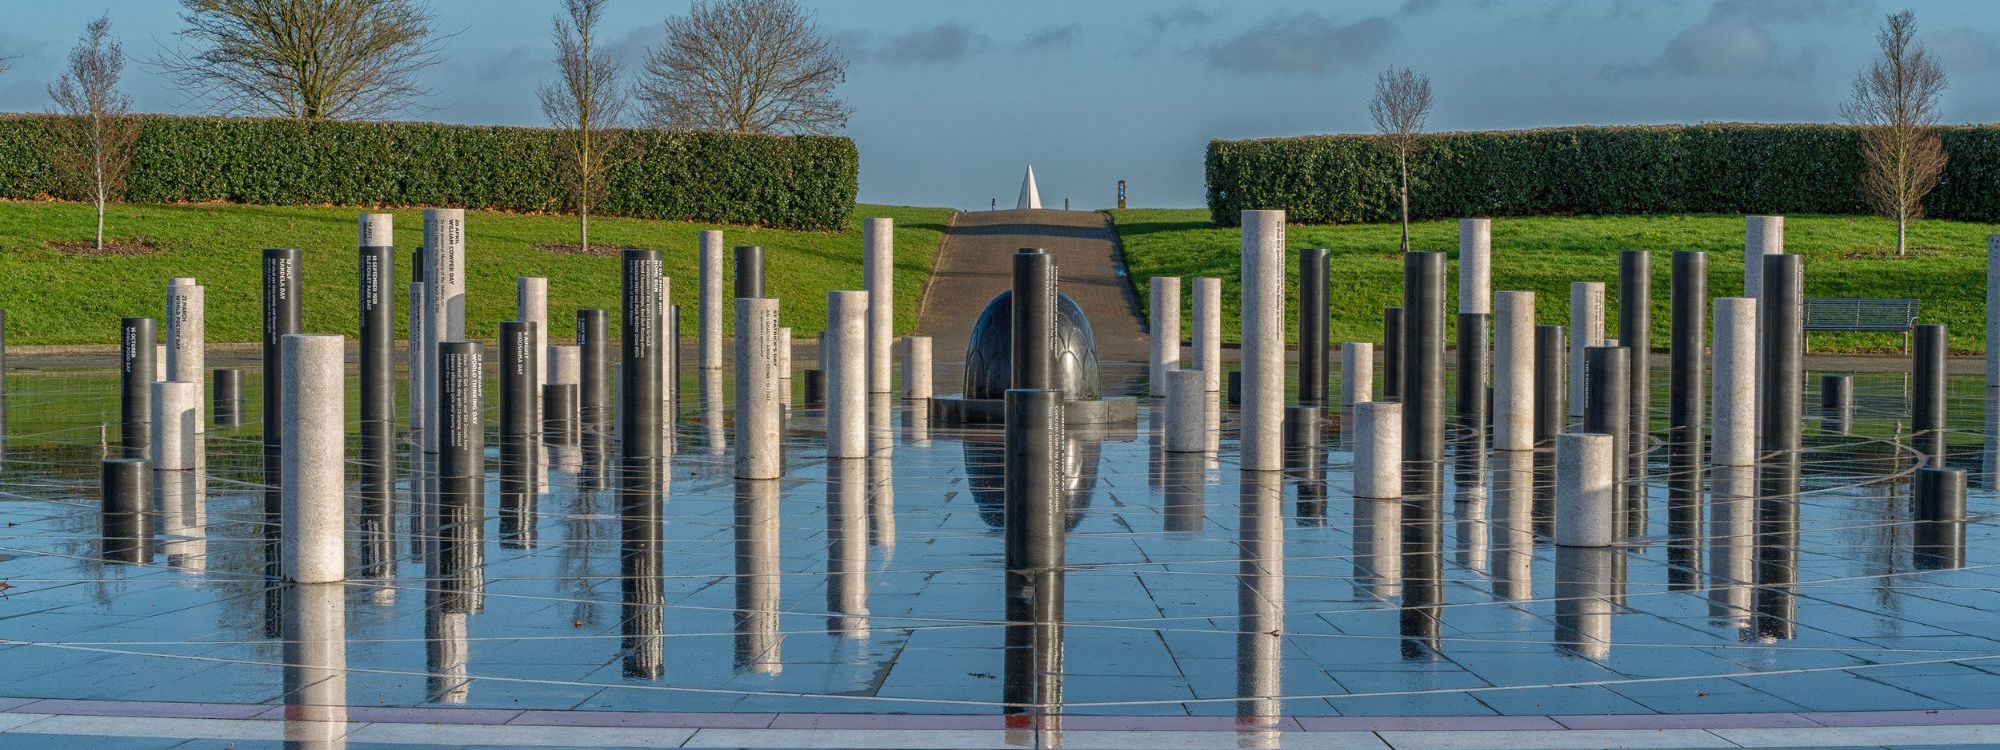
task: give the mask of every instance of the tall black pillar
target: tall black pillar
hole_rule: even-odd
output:
[[[1535,332],[1534,435],[1538,443],[1552,440],[1562,431],[1566,417],[1565,390],[1563,380],[1566,370],[1563,326],[1556,325],[1538,325]]]
[[[394,356],[395,321],[394,272],[395,258],[391,246],[363,246],[359,248],[358,271],[361,421],[364,431],[386,431],[393,434],[395,405]]]
[[[1404,315],[1403,307],[1385,308],[1384,315],[1384,342],[1382,350],[1383,362],[1382,401],[1402,401],[1402,374],[1404,367],[1403,341]]]
[[[661,257],[659,251],[628,249],[623,252],[622,275],[623,301],[621,368],[622,456],[629,459],[662,456],[662,431],[661,380],[664,369],[661,299]]]
[[[500,435],[504,439],[534,435],[540,427],[535,423],[536,397],[534,387],[539,367],[539,353],[535,344],[534,325],[526,321],[502,321],[499,325],[499,379],[500,401],[499,409]]]
[[[1913,348],[1911,413],[1913,437],[1928,466],[1941,467],[1945,465],[1946,395],[1945,355],[1947,350],[1947,327],[1943,325],[1918,325],[1913,332]]]
[[[1457,369],[1457,386],[1455,404],[1459,423],[1467,429],[1485,430],[1489,393],[1485,375],[1490,368],[1490,314],[1459,312],[1456,317],[1457,331],[1456,365]]]
[[[125,317],[120,322],[121,422],[121,444],[126,458],[150,459],[151,407],[152,384],[156,381],[156,322],[153,318]]]
[[[1629,468],[1626,461],[1616,459],[1625,456],[1634,437],[1629,430],[1629,393],[1631,350],[1619,347],[1590,347],[1585,350],[1587,386],[1582,431],[1610,435],[1613,440],[1613,456],[1614,538],[1623,538],[1627,527],[1625,509],[1627,495],[1625,481]]]
[[[1055,383],[1054,338],[1051,334],[1056,329],[1057,271],[1053,257],[1039,249],[1021,249],[1014,257],[1011,308],[1012,354],[1012,388],[1049,389]]]
[[[1762,292],[1758,302],[1764,327],[1760,340],[1764,355],[1760,358],[1766,370],[1762,383],[1764,391],[1760,400],[1760,451],[1797,451],[1801,448],[1803,323],[1802,316],[1802,259],[1799,255],[1773,254],[1763,258]]]
[[[1328,320],[1328,270],[1329,250],[1316,248],[1303,250],[1300,255],[1299,282],[1299,366],[1298,402],[1305,404],[1320,404],[1326,400],[1329,377]]]
[[[466,341],[447,341],[440,344],[439,362],[440,388],[439,419],[441,426],[438,464],[440,477],[478,477],[483,475],[484,432],[483,411],[483,360],[481,343]]]
[[[1624,250],[1620,256],[1619,323],[1619,345],[1629,351],[1628,386],[1628,442],[1618,448],[1617,460],[1628,467],[1623,476],[1643,476],[1650,432],[1650,342],[1652,318],[1652,306],[1650,250]]]
[[[283,336],[301,332],[302,298],[300,264],[300,250],[272,248],[263,250],[263,291],[264,311],[262,347],[263,361],[263,443],[268,452],[280,447],[282,430],[277,423],[281,411],[282,365],[281,357]],[[274,468],[268,472],[274,480],[278,472]]]
[[[1404,455],[1406,461],[1438,461],[1444,458],[1443,363],[1445,278],[1445,254],[1437,252],[1411,252],[1404,255],[1404,296],[1401,356]]]
[[[764,249],[760,246],[739,246],[734,249],[735,272],[734,285],[734,298],[761,298],[765,296],[764,271]]]
[[[611,412],[608,354],[608,313],[601,309],[583,309],[576,312],[576,337],[580,353],[579,396],[579,411],[584,433],[609,437]]]
[[[1704,417],[1707,400],[1704,394],[1706,312],[1708,305],[1706,284],[1707,254],[1701,251],[1677,251],[1672,255],[1670,319],[1669,415],[1670,443],[1675,449],[1686,450],[1695,456],[1704,455]]]

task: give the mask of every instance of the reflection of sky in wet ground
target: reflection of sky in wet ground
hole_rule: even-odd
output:
[[[350,488],[350,580],[344,590],[269,584],[257,429],[209,431],[205,472],[158,482],[157,538],[143,565],[101,560],[96,485],[100,416],[117,405],[104,380],[14,376],[0,528],[0,627],[12,692],[30,697],[706,711],[997,713],[1003,703],[1058,703],[1066,713],[1239,715],[1701,712],[2000,707],[2000,595],[1982,387],[1972,378],[1953,380],[1951,462],[1974,474],[1964,549],[1915,548],[1905,481],[1879,478],[1908,467],[1892,448],[1904,407],[1901,375],[1859,375],[1849,437],[1820,430],[1816,375],[1806,391],[1806,443],[1794,496],[1784,469],[1714,471],[1697,503],[1686,468],[1668,460],[1663,373],[1655,375],[1655,447],[1625,546],[1615,550],[1554,549],[1545,538],[1554,470],[1545,456],[1490,454],[1456,437],[1432,499],[1353,500],[1347,450],[1330,432],[1322,464],[1245,480],[1235,467],[1234,414],[1222,410],[1219,454],[1164,454],[1149,429],[1074,434],[1066,573],[1023,583],[1065,595],[1010,607],[997,516],[998,432],[930,429],[905,405],[880,413],[875,458],[827,461],[815,410],[793,412],[783,481],[736,482],[690,387],[676,455],[666,467],[606,465],[589,446],[547,451],[544,492],[501,480],[501,446],[489,441],[489,477],[474,489],[412,481],[404,454],[386,538]]]

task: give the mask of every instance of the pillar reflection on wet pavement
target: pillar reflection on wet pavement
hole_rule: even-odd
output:
[[[1456,423],[1450,437],[1454,491],[1453,503],[1456,543],[1456,564],[1470,572],[1487,573],[1491,532],[1487,458],[1487,432],[1482,411],[1453,418]]]
[[[1240,730],[1274,730],[1282,716],[1282,666],[1285,637],[1284,525],[1283,488],[1277,473],[1246,471],[1241,476],[1238,552],[1239,558],[1237,644],[1237,725]]]
[[[1490,512],[1494,528],[1490,559],[1495,596],[1505,600],[1524,601],[1533,597],[1532,571],[1534,557],[1535,451],[1493,451],[1492,456],[1492,505]]]
[[[1442,461],[1406,460],[1404,464],[1404,495],[1402,499],[1401,550],[1403,579],[1402,604],[1399,614],[1404,658],[1432,658],[1440,648],[1443,568]]]
[[[864,459],[833,459],[827,461],[826,498],[827,562],[827,628],[829,632],[853,638],[868,638],[870,634],[868,576],[868,554],[867,467]]]
[[[897,403],[889,393],[869,394],[868,434],[869,448],[867,461],[869,486],[869,543],[877,547],[894,548],[896,541],[894,475],[893,456],[895,440],[893,414]]]
[[[734,518],[735,594],[735,632],[734,663],[737,673],[777,674],[783,670],[780,624],[781,575],[779,565],[779,479],[740,479],[735,481],[736,491]]]
[[[1796,451],[1779,451],[1766,455],[1756,468],[1755,525],[1755,586],[1752,604],[1754,636],[1760,641],[1788,640],[1795,636],[1798,575],[1800,457]]]
[[[1712,466],[1709,520],[1708,609],[1711,622],[1719,626],[1747,629],[1750,623],[1751,593],[1756,577],[1755,468],[1750,466]]]
[[[1593,660],[1609,658],[1612,639],[1613,590],[1618,586],[1617,577],[1623,572],[1617,561],[1625,553],[1616,547],[1584,547],[1557,545],[1555,551],[1554,586],[1555,608],[1553,643],[1560,650]]]
[[[620,460],[619,483],[621,623],[623,674],[631,678],[656,679],[661,676],[664,664],[664,590],[662,550],[662,522],[663,483],[667,478],[658,457],[633,457]]]
[[[283,587],[283,629],[284,747],[305,750],[335,750],[346,747],[345,735],[349,733],[345,613],[345,585],[340,583],[293,584]]]

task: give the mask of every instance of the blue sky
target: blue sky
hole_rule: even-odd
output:
[[[1977,0],[1356,0],[1337,2],[1130,0],[967,2],[936,0],[804,0],[853,61],[842,93],[856,110],[847,130],[862,153],[861,199],[872,202],[984,208],[990,199],[1013,200],[1024,164],[1034,163],[1045,203],[1097,208],[1112,204],[1116,179],[1129,179],[1134,206],[1201,206],[1201,155],[1207,139],[1368,131],[1367,101],[1376,72],[1393,63],[1429,73],[1435,90],[1432,130],[1500,129],[1572,124],[1833,120],[1855,72],[1869,61],[1881,15],[1907,6],[1917,12],[1922,38],[1941,57],[1951,81],[1943,109],[1946,122],[1999,121],[2000,2]],[[553,74],[548,31],[555,0],[432,0],[449,38],[444,62],[424,72],[428,110],[407,117],[458,123],[543,125],[533,86]],[[10,20],[0,31],[0,55],[15,55],[12,71],[0,76],[0,111],[42,111],[50,107],[46,92],[83,23],[108,8],[131,57],[125,88],[142,111],[190,112],[187,102],[141,62],[173,39],[180,5],[164,0],[0,0]],[[617,0],[605,28],[616,52],[635,65],[684,1]]]

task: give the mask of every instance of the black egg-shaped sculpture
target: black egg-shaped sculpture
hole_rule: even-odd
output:
[[[1098,476],[1103,438],[1101,433],[1090,430],[1080,430],[1068,433],[1064,439],[1064,455],[1060,468],[1060,484],[1063,495],[1065,531],[1075,529],[1089,510]],[[982,521],[994,529],[1005,529],[1005,443],[990,436],[964,440],[962,448],[968,485]]]
[[[970,399],[1001,399],[1012,384],[1011,289],[998,295],[987,305],[975,323],[967,344],[964,375],[964,397]],[[1055,388],[1062,390],[1067,400],[1096,400],[1100,398],[1099,366],[1090,323],[1078,303],[1067,295],[1059,293],[1057,303],[1057,356],[1055,360]]]

